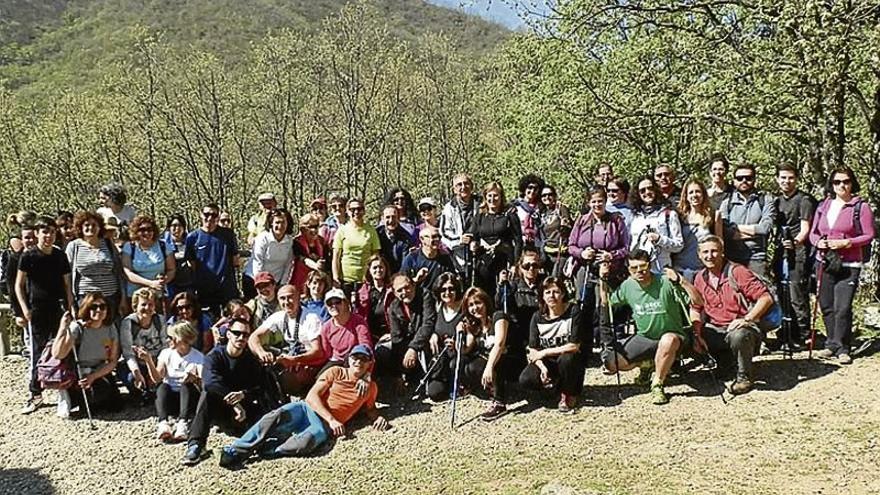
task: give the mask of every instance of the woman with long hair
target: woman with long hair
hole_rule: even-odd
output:
[[[715,211],[711,204],[705,185],[699,179],[690,179],[684,186],[683,193],[677,206],[677,211],[681,218],[683,243],[683,249],[672,256],[673,268],[684,276],[689,282],[693,282],[696,272],[704,267],[698,256],[698,244],[700,240],[713,233],[715,228]]]
[[[319,235],[320,221],[318,216],[314,213],[308,213],[299,218],[299,234],[293,238],[293,266],[289,282],[280,280],[280,284],[289,283],[295,286],[302,294],[306,293],[306,280],[313,271],[325,271],[329,266],[328,260],[329,249],[323,238]]]
[[[367,269],[363,282],[356,295],[354,311],[366,320],[375,345],[390,341],[389,327],[386,312],[387,308],[394,296],[391,287],[390,279],[391,275],[387,262],[381,255],[375,254],[368,260]]]
[[[282,208],[275,208],[267,212],[266,218],[265,229],[256,236],[253,247],[253,274],[255,275],[261,272],[269,272],[276,281],[285,281],[290,278],[291,262],[293,258],[293,221],[289,212]]]
[[[663,268],[672,266],[672,254],[681,251],[684,245],[680,220],[678,215],[672,207],[668,205],[654,179],[650,177],[644,177],[639,182],[632,200],[633,208],[633,218],[630,230],[630,251],[641,249],[647,252],[651,258],[651,271],[656,274],[662,273]]]

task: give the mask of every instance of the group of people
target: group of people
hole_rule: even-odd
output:
[[[562,414],[575,410],[593,350],[598,350],[602,373],[639,369],[635,384],[646,387],[655,405],[670,401],[663,384],[683,357],[709,358],[732,375],[731,394],[751,391],[755,378],[753,357],[763,345],[789,352],[817,344],[809,310],[811,273],[817,272],[817,297],[827,335],[818,356],[851,364],[852,302],[874,233],[873,209],[858,196],[859,182],[850,168],[832,170],[821,202],[798,187],[798,169],[784,164],[776,168],[777,193],[758,190],[755,167],[736,164],[729,184],[730,163],[719,154],[706,165],[711,184],[692,178],[677,186],[673,168],[663,164],[631,186],[607,165],[600,167],[579,208],[570,209],[560,202],[555,188],[533,173],[520,178],[516,198],[510,200],[500,182],[488,182],[477,195],[467,173],[453,177],[451,199],[441,206],[430,196],[415,202],[408,191],[399,187],[388,192],[376,223],[369,221],[364,200],[337,194],[316,198],[297,223],[270,192],[258,196],[259,209],[247,223],[246,249],[241,249],[229,215],[214,203],[202,207],[199,227],[189,230],[184,214],[170,215],[161,233],[157,221],[126,204],[125,189],[115,183],[101,188],[101,209],[39,217],[25,211],[12,217],[17,229],[3,263],[5,285],[29,352],[28,398],[22,412],[31,414],[43,404],[41,370],[75,360],[77,379],[59,390],[59,417],[122,407],[120,387],[135,401],[156,403],[158,439],[186,442],[185,465],[202,461],[211,424],[227,425],[239,439],[221,450],[220,464],[232,468],[251,456],[306,455],[346,430],[345,424],[361,410],[380,431],[389,425],[376,409],[377,381],[395,392],[416,388],[436,402],[469,392],[487,399],[484,421],[503,417],[516,389],[538,391],[529,398],[550,395]]]

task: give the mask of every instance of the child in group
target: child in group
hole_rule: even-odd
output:
[[[197,338],[197,333],[190,323],[183,321],[172,325],[166,330],[171,341],[171,347],[162,350],[155,363],[149,353],[144,352],[138,356],[146,362],[149,374],[153,381],[161,382],[157,389],[155,404],[158,416],[157,437],[160,441],[181,441],[186,439],[189,431],[189,425],[194,415],[199,398],[204,355],[192,346]],[[177,422],[173,431],[168,417],[171,412],[177,412]]]

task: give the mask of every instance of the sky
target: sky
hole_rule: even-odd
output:
[[[526,26],[523,18],[524,12],[543,12],[547,9],[546,5],[549,0],[426,0],[427,2],[449,8],[466,12],[473,15],[477,15],[486,19],[503,25],[511,29],[516,29]]]

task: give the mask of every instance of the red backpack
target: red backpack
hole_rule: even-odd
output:
[[[53,341],[50,340],[44,348],[37,363],[36,369],[38,381],[44,389],[54,389],[59,390],[66,389],[73,385],[77,380],[77,376],[68,358],[60,360],[53,357],[51,351]]]

